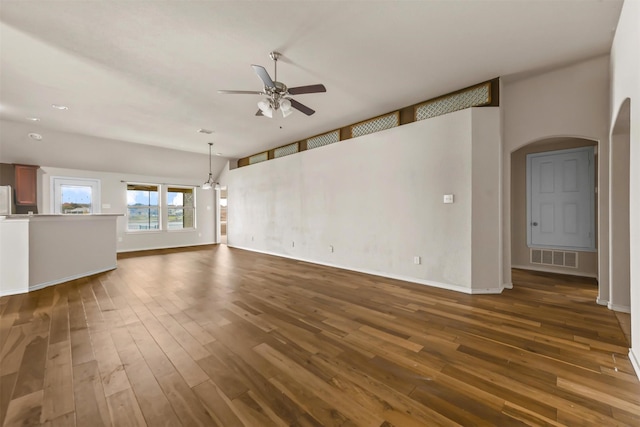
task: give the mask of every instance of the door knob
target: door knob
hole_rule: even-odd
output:
[[[538,222],[532,222],[532,226],[538,226]]]

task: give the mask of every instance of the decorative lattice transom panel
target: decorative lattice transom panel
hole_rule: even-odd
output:
[[[299,146],[298,142],[281,147],[277,148],[274,151],[274,158],[277,158],[285,156],[296,153],[299,151]]]
[[[340,137],[339,129],[331,132],[320,135],[307,139],[307,150],[331,144],[339,141],[339,135]]]
[[[363,122],[351,126],[351,131],[352,137],[357,137],[377,132],[399,126],[399,112],[395,112]]]
[[[488,82],[483,84],[455,94],[450,95],[427,102],[416,107],[415,112],[415,117],[416,121],[427,119],[448,113],[472,107],[485,105],[491,103],[491,84]]]
[[[262,153],[256,154],[250,157],[249,159],[249,163],[250,165],[268,160],[268,152],[264,152]]]

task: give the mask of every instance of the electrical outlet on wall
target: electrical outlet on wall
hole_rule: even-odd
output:
[[[334,252],[334,248],[333,245],[329,245],[329,252],[333,253]]]
[[[421,257],[419,256],[414,256],[414,264],[418,265],[421,264]]]

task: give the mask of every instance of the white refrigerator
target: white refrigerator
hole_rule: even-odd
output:
[[[11,200],[12,195],[11,186],[5,185],[7,186],[0,186],[0,216],[11,215],[12,203],[12,198]]]

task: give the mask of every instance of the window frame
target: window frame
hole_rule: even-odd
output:
[[[137,234],[173,232],[192,232],[197,230],[197,186],[180,184],[155,183],[134,181],[122,181],[125,185],[125,198],[126,210],[125,233]],[[138,229],[129,229],[129,212],[128,191],[131,191],[129,186],[151,187],[155,187],[158,194],[158,228]],[[169,192],[175,193],[179,191],[169,191],[172,189],[185,190],[189,190],[193,196],[193,206],[184,206],[176,208],[183,210],[183,227],[173,229],[169,228],[169,210],[177,207],[168,204]],[[184,213],[185,209],[191,209],[193,213],[193,226],[189,227],[184,227]],[[148,210],[156,207],[148,205]]]
[[[126,233],[138,234],[141,233],[155,233],[162,232],[164,224],[162,212],[162,185],[160,184],[137,182],[126,182],[125,191],[126,213],[126,222],[125,227]],[[130,208],[128,200],[128,191],[145,191],[143,190],[130,190],[129,186],[151,187],[155,187],[158,194],[157,208],[152,206],[158,210],[157,218],[158,224],[158,228],[138,229],[130,229],[129,224],[130,214],[129,210]],[[149,218],[151,218],[151,213],[152,205],[149,205],[144,208],[149,210]],[[149,204],[152,197],[149,195]]]
[[[92,188],[91,197],[91,211],[89,214],[101,214],[101,179],[78,177],[52,176],[50,180],[50,208],[52,214],[69,215],[75,215],[68,213],[62,213],[61,192],[61,188],[64,186],[91,187]]]
[[[166,226],[165,230],[168,232],[185,232],[192,231],[197,229],[197,212],[196,187],[185,185],[172,185],[166,184],[163,193],[166,203],[164,204],[166,208],[164,212],[166,217]],[[189,207],[185,207],[183,198],[183,204],[181,208],[183,211],[183,228],[170,229],[169,225],[169,209],[172,209],[169,203],[168,197],[170,192],[176,193],[179,191],[169,191],[172,189],[190,190],[193,197],[193,205]],[[191,209],[193,213],[193,225],[190,227],[184,227],[184,214],[186,208]]]

